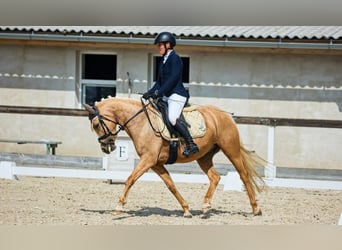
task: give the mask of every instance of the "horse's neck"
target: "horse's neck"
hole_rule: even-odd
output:
[[[144,112],[139,112],[142,111],[142,105],[137,101],[125,99],[114,99],[110,100],[109,99],[109,103],[105,105],[108,107],[107,110],[110,114],[113,120],[114,120],[122,126],[123,126],[126,132],[133,141],[140,133],[140,129],[144,124],[147,120],[145,117]]]
[[[110,112],[115,115],[115,120],[121,125],[123,125],[137,113],[141,108],[137,103],[130,101],[123,100],[121,101],[117,100],[113,100],[113,102],[110,106],[111,111]]]

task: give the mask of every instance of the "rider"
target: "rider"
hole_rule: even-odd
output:
[[[168,119],[173,126],[187,142],[188,146],[184,151],[183,154],[186,158],[192,154],[199,152],[198,146],[194,143],[186,125],[181,122],[179,118],[186,103],[189,97],[189,95],[184,86],[182,80],[182,74],[183,64],[181,59],[179,56],[174,50],[176,43],[175,37],[169,32],[162,32],[157,35],[154,42],[159,50],[159,52],[163,57],[163,62],[160,63],[158,77],[156,82],[150,90],[143,94],[144,99],[152,98],[155,99],[161,96],[168,104]]]

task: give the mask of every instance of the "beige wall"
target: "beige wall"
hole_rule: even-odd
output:
[[[2,139],[22,139],[33,140],[46,139],[62,141],[62,144],[58,145],[56,151],[58,155],[83,156],[102,156],[95,136],[92,132],[87,117],[71,117],[57,116],[35,115],[6,114],[0,113],[1,126],[0,137]],[[25,144],[19,145],[12,143],[0,143],[0,152],[14,152],[38,154],[46,154],[46,149],[45,145],[35,144]]]
[[[179,46],[180,55],[190,56],[190,84],[191,102],[199,105],[212,104],[240,116],[254,116],[326,119],[342,120],[342,89],[341,56],[328,55],[276,54],[224,52],[202,52]],[[77,77],[77,51],[94,51],[94,48],[43,47],[0,45],[0,105],[34,106],[70,108],[79,108],[76,85]],[[68,155],[102,156],[95,135],[90,131],[89,122],[86,117],[65,117],[34,115],[0,114],[1,124],[0,138],[5,139],[55,139],[63,142],[57,149],[57,154]],[[275,164],[279,166],[342,169],[342,155],[338,153],[342,139],[342,129],[276,127]],[[118,56],[118,78],[117,82],[118,96],[127,97],[127,72],[130,72],[134,93],[145,91],[149,82],[149,57],[156,52],[150,48],[112,48],[100,48],[98,51],[115,52]],[[267,157],[267,126],[239,125],[241,136],[247,147],[254,149],[264,157]],[[0,152],[46,153],[43,145],[21,145],[0,143]],[[221,155],[217,155],[216,162],[226,162]],[[132,95],[132,98],[138,99],[140,95]]]

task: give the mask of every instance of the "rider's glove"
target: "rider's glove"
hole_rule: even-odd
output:
[[[152,93],[150,97],[153,99],[157,99],[159,97],[158,90],[156,90],[153,94]]]
[[[152,98],[152,94],[151,93],[147,91],[147,92],[144,93],[142,97],[146,100],[148,100],[151,96]]]

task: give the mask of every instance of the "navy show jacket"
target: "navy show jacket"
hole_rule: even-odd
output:
[[[155,93],[156,90],[158,90],[158,96],[164,96],[168,97],[174,93],[189,98],[189,95],[183,84],[182,79],[183,65],[182,60],[176,52],[172,51],[169,55],[164,65],[163,61],[161,61],[159,67],[158,77],[156,82],[153,86],[149,91],[151,93]]]

